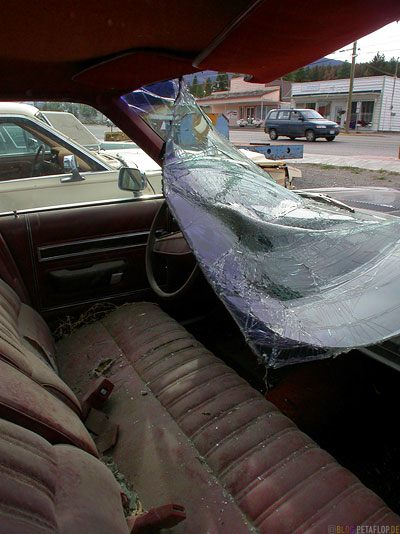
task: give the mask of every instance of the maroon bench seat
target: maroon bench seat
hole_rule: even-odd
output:
[[[0,419],[0,533],[5,534],[88,534],[128,534],[129,530],[125,521],[121,501],[120,488],[110,471],[99,460],[77,448],[67,445],[52,445],[36,434],[21,427]]]
[[[16,293],[6,284],[0,280],[0,359],[15,367],[61,400],[80,416],[81,408],[78,400],[70,388],[56,374],[57,369],[54,357],[55,353],[55,346],[50,332],[46,324],[38,313],[30,307],[22,303]]]
[[[156,506],[168,502],[176,502],[185,506],[188,519],[173,532],[198,533],[212,532],[237,534],[254,531],[278,534],[303,532],[319,534],[334,525],[400,526],[400,518],[391,512],[379,498],[317,445],[227,366],[209,352],[182,327],[153,304],[139,303],[121,307],[103,319],[78,331],[58,344],[58,363],[61,375],[70,386],[82,391],[87,385],[88,370],[106,361],[113,363],[105,374],[116,384],[113,395],[106,408],[113,420],[120,425],[120,438],[113,452],[113,457],[127,477],[131,478],[145,505]]]

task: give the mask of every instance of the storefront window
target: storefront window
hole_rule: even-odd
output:
[[[350,128],[355,128],[355,125],[364,127],[369,126],[372,122],[374,107],[374,101],[365,101],[360,103],[352,102],[351,114],[350,123]],[[358,112],[357,109],[357,104],[362,104],[358,106]]]
[[[374,106],[374,101],[364,101],[366,102],[362,102],[361,109],[361,116],[360,118],[362,127],[363,126],[367,126],[372,123],[373,114]]]
[[[246,118],[248,119],[256,117],[255,116],[255,108],[253,107],[247,107],[247,114]]]
[[[331,104],[326,102],[322,102],[318,104],[318,112],[325,118],[329,118],[330,114],[330,112]]]

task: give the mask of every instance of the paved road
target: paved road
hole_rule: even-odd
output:
[[[358,167],[373,170],[383,169],[400,173],[400,161],[399,157],[400,134],[354,135],[341,134],[332,142],[328,142],[324,139],[308,143],[304,139],[292,141],[286,137],[272,142],[262,130],[232,129],[230,133],[230,140],[234,143],[269,142],[273,145],[286,144],[296,144],[303,145],[304,155],[303,160],[292,160],[293,163],[312,163],[342,166]],[[104,138],[104,131],[109,129],[102,125],[89,125],[88,127],[97,138],[101,140]]]
[[[389,135],[340,135],[332,142],[328,142],[324,139],[309,143],[302,139],[292,141],[287,138],[282,138],[277,141],[270,141],[268,136],[261,130],[254,130],[234,129],[230,131],[230,139],[233,143],[238,142],[242,143],[257,142],[269,142],[273,145],[280,144],[303,144],[304,148],[304,154],[318,154],[338,156],[351,156],[358,157],[363,155],[382,158],[387,157],[398,157],[400,142],[400,135],[391,134]],[[97,138],[104,139],[104,132],[110,129],[103,125],[89,125],[88,127]]]
[[[261,130],[253,130],[235,129],[230,131],[230,139],[233,143],[237,142],[241,143],[256,142],[269,142],[273,145],[286,144],[304,144],[304,154],[313,154],[339,156],[349,156],[358,157],[365,156],[375,158],[398,158],[400,142],[400,134],[374,135],[370,134],[366,135],[345,135],[340,134],[333,142],[328,142],[324,139],[319,139],[314,142],[308,143],[303,139],[292,141],[288,138],[281,138],[276,141],[270,141],[268,136]]]

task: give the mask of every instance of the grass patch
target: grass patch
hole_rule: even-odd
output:
[[[363,172],[367,169],[358,168],[360,167],[346,166],[338,166],[339,169],[347,170],[353,173],[358,174],[361,172]]]
[[[353,173],[358,174],[362,172],[368,171],[368,169],[363,169],[358,167],[346,166],[340,166],[327,164],[311,163],[305,163],[305,165],[316,166],[321,168],[322,169],[334,169],[347,170]]]
[[[336,169],[347,170],[355,174],[358,174],[362,172],[378,173],[382,174],[384,173],[388,175],[395,176],[399,176],[400,172],[390,171],[383,169],[376,170],[359,168],[360,167],[346,166],[337,166],[328,164],[310,163],[304,163],[304,165],[317,166],[323,169]]]
[[[400,175],[400,173],[398,172],[392,171],[388,171],[384,169],[380,169],[375,172],[377,172],[382,175],[383,174],[390,176],[396,176]],[[386,178],[383,176],[381,176],[377,179],[382,179]]]
[[[322,168],[320,169],[334,169],[335,167],[334,165],[324,164],[319,166]],[[316,165],[318,165],[317,163]]]

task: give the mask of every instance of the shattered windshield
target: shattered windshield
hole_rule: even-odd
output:
[[[165,196],[204,274],[241,329],[248,343],[266,365],[275,367],[336,354],[354,347],[372,344],[400,333],[399,311],[400,301],[400,220],[389,215],[360,211],[353,213],[338,206],[325,205],[300,196],[278,185],[213,129],[211,122],[184,88],[170,82],[169,96],[161,95],[159,106],[155,104],[155,94],[143,91],[135,96],[146,101],[140,110],[141,115],[156,126],[166,139],[163,173]],[[168,119],[167,110],[174,113]]]

